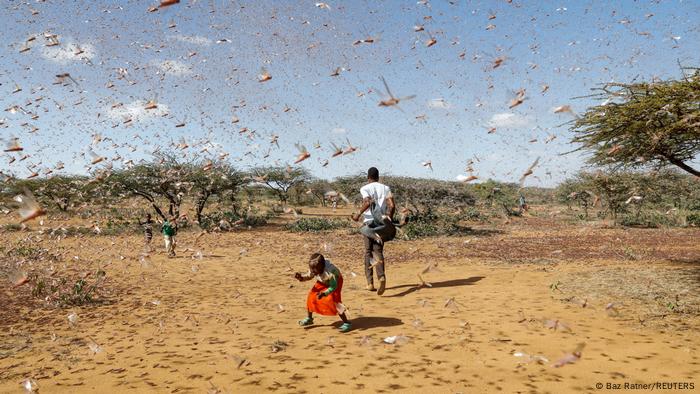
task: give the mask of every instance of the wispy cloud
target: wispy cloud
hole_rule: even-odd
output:
[[[176,60],[163,60],[165,61],[156,62],[155,66],[159,68],[163,73],[171,75],[178,76],[187,75],[192,73],[191,67],[184,63]]]
[[[524,128],[530,126],[530,119],[521,115],[513,113],[497,113],[492,116],[488,123],[488,127],[505,128]]]
[[[96,50],[93,45],[85,43],[81,44],[68,39],[64,41],[60,46],[42,47],[41,56],[47,59],[60,64],[65,65],[72,62],[80,61],[86,59],[90,60],[94,58],[96,54]]]
[[[192,35],[194,36],[178,35],[173,35],[172,38],[179,41],[190,44],[198,45],[203,46],[208,46],[212,45],[213,41],[207,37]]]
[[[146,107],[147,102],[142,100],[136,100],[136,101],[126,104],[121,105],[108,109],[107,114],[112,120],[123,121],[130,119],[135,122],[151,117],[157,117],[165,115],[169,113],[169,106],[158,102],[157,108],[147,110]]]

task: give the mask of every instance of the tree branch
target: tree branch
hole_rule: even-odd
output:
[[[669,157],[667,156],[668,161],[673,164],[687,172],[697,177],[700,177],[700,171],[697,170],[691,167],[681,160],[678,159],[674,157]]]

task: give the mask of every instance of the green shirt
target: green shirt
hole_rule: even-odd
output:
[[[167,236],[174,236],[176,232],[175,228],[169,221],[165,221],[162,226],[162,233]]]

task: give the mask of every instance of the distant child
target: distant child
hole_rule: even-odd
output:
[[[342,319],[343,323],[338,329],[342,332],[348,332],[351,328],[351,324],[348,320],[345,314],[345,306],[342,304],[341,295],[343,280],[340,270],[322,255],[318,253],[311,254],[309,262],[309,272],[305,274],[295,273],[295,278],[300,281],[306,281],[315,278],[317,281],[311,289],[307,298],[307,308],[308,316],[304,319],[299,321],[300,326],[308,326],[313,324],[313,312],[323,315],[333,316],[337,314]]]
[[[522,213],[523,211],[528,212],[529,208],[528,204],[527,203],[523,194],[519,194],[519,200],[518,204],[519,208],[519,212]]]
[[[163,222],[161,231],[164,237],[165,247],[169,257],[175,257],[175,248],[176,242],[175,237],[177,230],[177,218],[173,215],[170,220],[167,219]]]
[[[143,226],[144,232],[145,241],[147,249],[150,251],[150,246],[153,236],[153,222],[151,214],[147,214],[144,222],[139,221],[139,225]]]

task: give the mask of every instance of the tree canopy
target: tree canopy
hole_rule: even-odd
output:
[[[252,181],[253,181],[271,190],[284,206],[289,198],[289,193],[292,188],[302,185],[311,180],[311,176],[307,169],[300,167],[261,167],[251,170]]]
[[[588,96],[606,100],[602,104],[589,108],[586,113],[575,121],[572,129],[576,134],[572,142],[582,144],[578,149],[591,152],[592,156],[589,160],[592,164],[633,167],[674,165],[696,176],[700,176],[700,171],[689,164],[700,150],[700,70],[695,70],[693,74],[679,80],[625,83],[610,83],[595,89],[598,93]]]

